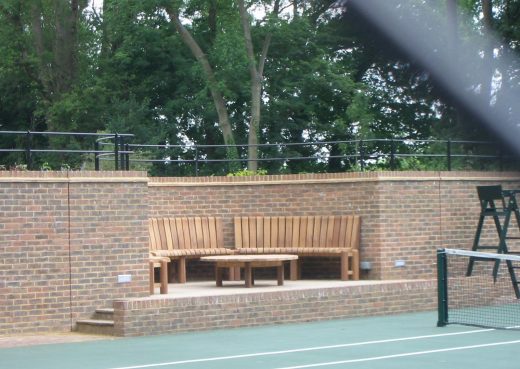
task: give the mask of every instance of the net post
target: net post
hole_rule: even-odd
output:
[[[448,294],[447,271],[447,261],[446,254],[444,249],[437,249],[437,279],[438,301],[438,319],[437,326],[442,327],[446,326],[448,322]]]

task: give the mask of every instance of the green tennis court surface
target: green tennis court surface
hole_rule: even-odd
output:
[[[342,320],[248,328],[231,329],[171,335],[36,346],[0,349],[0,368],[4,369],[71,369],[75,368],[84,369],[196,368],[255,369],[324,368],[387,369],[397,368],[476,369],[510,369],[518,367],[518,353],[520,349],[520,331],[480,329],[451,325],[441,328],[436,327],[436,312],[392,316]]]

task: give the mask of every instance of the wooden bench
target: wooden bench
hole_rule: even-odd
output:
[[[350,279],[359,280],[359,255],[360,231],[360,217],[352,214],[347,216],[298,216],[276,217],[234,217],[235,248],[238,253],[243,254],[294,254],[300,256],[339,256],[341,260],[341,279],[346,280]],[[299,277],[299,270],[298,261],[292,261],[290,273],[292,281]]]
[[[222,226],[222,219],[214,217],[179,217],[175,218],[149,218],[150,254],[154,256],[168,257],[173,261],[178,261],[178,280],[181,284],[186,282],[186,258],[198,258],[202,256],[221,255],[233,254],[234,250],[224,247],[224,240]]]

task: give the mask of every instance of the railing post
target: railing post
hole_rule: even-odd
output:
[[[129,171],[130,169],[130,161],[129,156],[130,158],[129,150],[130,152],[129,144],[125,144],[125,150],[126,152],[124,156],[125,168],[126,171]]]
[[[100,150],[100,145],[98,141],[96,140],[94,144],[94,150],[96,151],[94,155],[95,163],[95,171],[99,171],[100,169],[100,164],[99,155],[98,151]]]
[[[198,150],[198,146],[195,146],[195,176],[198,177],[199,173],[199,163]]]
[[[391,170],[395,170],[395,142],[392,138],[390,141],[391,146],[390,159],[390,168]]]
[[[362,172],[363,171],[365,170],[365,149],[363,146],[363,140],[359,140],[359,166]]]
[[[25,159],[27,167],[30,170],[32,167],[32,134],[30,130],[29,129],[26,133],[26,142]]]
[[[359,142],[360,164],[361,171],[364,171],[365,167],[364,160],[365,153],[364,152],[364,147],[363,140],[360,140]]]
[[[118,169],[119,171],[119,144],[119,137],[118,133],[115,133],[114,136],[114,154],[115,161],[114,163],[116,172]]]
[[[121,170],[125,170],[125,152],[124,154],[125,149],[124,136],[119,136],[119,147],[120,151],[119,156],[119,160],[120,164],[119,167]]]
[[[447,161],[448,171],[451,171],[452,166],[451,159],[451,149],[452,151],[451,144],[451,139],[448,139],[447,142]]]

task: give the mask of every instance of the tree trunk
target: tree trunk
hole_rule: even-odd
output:
[[[50,76],[51,72],[45,60],[45,55],[46,45],[44,41],[42,19],[42,10],[40,2],[35,1],[31,6],[30,12],[31,14],[31,28],[33,35],[33,41],[38,62],[38,82],[43,86],[44,96],[44,100],[50,100],[51,98],[52,85]]]
[[[257,65],[255,58],[249,20],[249,15],[246,10],[243,0],[238,0],[239,9],[244,35],[249,67],[251,82],[251,113],[249,126],[248,145],[248,170],[255,172],[258,170],[258,140],[260,127],[261,113],[262,81],[263,77],[263,71],[271,38],[270,33],[266,36],[261,54]],[[276,10],[280,7],[275,6]]]
[[[38,59],[39,81],[44,88],[44,96],[50,101],[55,101],[64,93],[69,92],[78,74],[78,63],[77,59],[78,49],[78,31],[81,11],[88,5],[85,1],[73,0],[65,2],[61,0],[52,0],[53,19],[45,19],[41,1],[34,1],[31,5],[31,28],[33,35],[33,41]],[[54,24],[53,28],[46,29],[45,24]]]
[[[492,0],[482,0],[483,21],[484,27],[484,35],[485,41],[484,58],[483,62],[484,66],[484,71],[482,80],[481,93],[482,97],[487,103],[491,103],[492,83],[494,72],[494,45],[492,32],[493,26]]]
[[[235,145],[235,141],[224,98],[218,88],[218,84],[212,69],[206,56],[196,41],[182,24],[176,12],[169,8],[166,9],[166,10],[178,33],[185,44],[189,48],[196,59],[200,64],[205,74],[215,107],[217,111],[219,122],[219,126],[222,132],[225,145]],[[238,159],[238,149],[234,146],[227,147],[227,153],[228,159]],[[234,169],[238,167],[238,165],[231,164],[230,168]]]
[[[59,0],[54,3],[55,17],[55,26],[54,53],[54,63],[55,89],[58,94],[64,93],[69,91],[77,74],[78,29],[79,16],[80,10],[78,0],[73,0],[68,4]]]
[[[448,45],[450,54],[453,55],[453,63],[460,64],[459,51],[459,45],[458,16],[458,8],[457,4],[458,0],[447,0],[446,7],[447,5],[447,21],[448,39],[449,45]],[[454,119],[457,127],[461,127],[463,123],[462,121],[463,119],[460,109],[452,104],[452,108],[454,109],[455,113]]]

